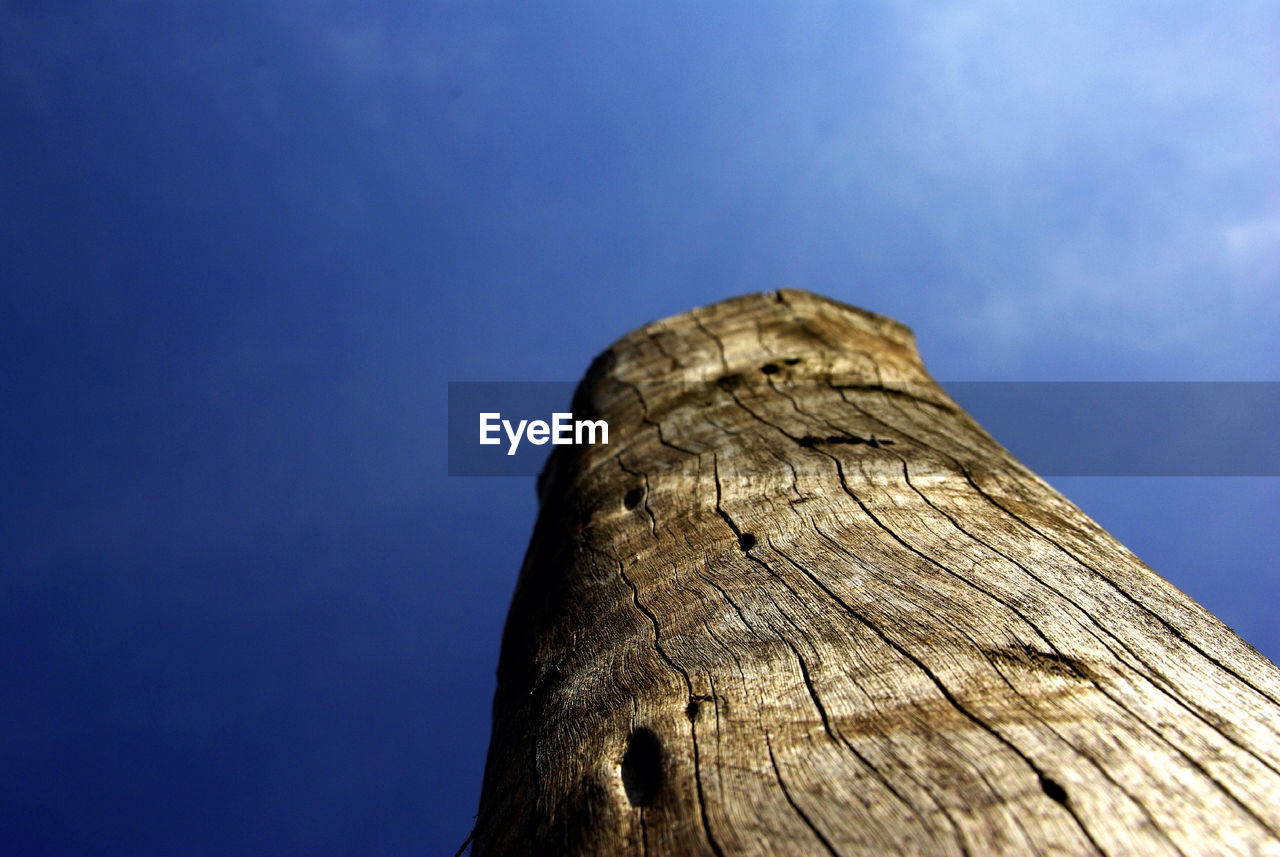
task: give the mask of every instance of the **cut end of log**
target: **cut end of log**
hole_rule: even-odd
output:
[[[620,357],[655,341],[671,341],[680,338],[684,347],[676,361],[693,369],[702,357],[708,368],[737,372],[761,371],[773,375],[808,359],[845,357],[858,343],[882,340],[893,350],[901,350],[904,363],[920,365],[913,332],[905,325],[893,319],[803,290],[781,289],[773,292],[745,294],[646,324],[616,341],[605,353],[610,355],[602,365],[616,366]],[[733,360],[735,353],[718,354],[725,360],[714,359],[720,347],[707,332],[714,327],[719,337],[732,339],[735,331],[750,330],[773,340],[769,353],[776,353],[779,360],[745,364]],[[759,356],[759,350],[748,350],[740,356]]]
[[[742,295],[649,323],[624,336],[595,358],[575,393],[571,410],[581,418],[592,419],[617,412],[621,400],[639,393],[650,411],[659,412],[708,383],[728,390],[765,381],[786,382],[809,378],[854,389],[938,391],[920,359],[912,330],[893,319],[802,290],[782,289],[772,292]],[[577,468],[580,448],[556,449],[536,485],[540,497],[561,467]],[[955,407],[951,401],[939,393],[939,407]]]

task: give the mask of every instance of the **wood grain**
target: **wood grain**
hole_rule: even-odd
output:
[[[595,361],[579,388],[573,412],[610,421],[609,446],[557,448],[539,482],[541,510],[511,605],[500,658],[493,728],[473,849],[474,855],[681,855],[1280,854],[1280,671],[1205,610],[1160,577],[986,434],[928,377],[908,329],[893,321],[805,292],[744,296],[645,326],[621,339]]]

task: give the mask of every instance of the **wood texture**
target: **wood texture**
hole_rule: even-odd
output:
[[[473,854],[685,855],[1280,854],[1280,672],[1212,615],[1170,585],[994,441],[929,379],[908,330],[896,322],[799,291],[738,298],[645,326],[617,342],[591,366],[574,403],[575,416],[602,415],[612,427],[608,447],[557,448],[539,482],[541,510],[509,614],[500,661],[493,727]]]

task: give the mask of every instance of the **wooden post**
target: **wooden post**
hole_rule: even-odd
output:
[[[1169,584],[995,442],[930,379],[908,329],[893,321],[801,291],[740,297],[645,326],[620,340],[593,363],[578,391],[573,412],[609,420],[608,446],[557,448],[539,482],[541,510],[508,617],[499,666],[494,721],[473,850],[474,855],[696,855],[1280,854],[1280,671],[1205,610]]]

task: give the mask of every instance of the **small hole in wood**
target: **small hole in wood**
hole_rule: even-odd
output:
[[[651,804],[661,787],[662,775],[662,749],[657,734],[645,727],[640,727],[631,733],[621,767],[621,778],[629,802],[634,806],[642,807]]]
[[[1047,796],[1053,800],[1061,804],[1066,804],[1068,797],[1065,788],[1054,780],[1044,775],[1040,775],[1040,784],[1042,789]]]
[[[629,510],[633,510],[639,505],[643,498],[644,494],[643,489],[636,487],[628,491],[624,497],[624,506]]]
[[[767,363],[761,367],[761,372],[767,375],[775,374],[781,370],[775,363]]]
[[[744,551],[748,551],[757,544],[757,540],[755,536],[750,533],[741,533],[738,539],[740,547]]]
[[[690,699],[685,711],[687,718],[692,721],[696,721],[699,711],[700,705],[698,699]]]
[[[722,389],[727,390],[731,390],[741,385],[743,379],[741,375],[737,373],[733,373],[724,375],[717,379],[716,383]]]
[[[792,366],[799,364],[802,360],[799,358],[788,358],[784,360],[785,365]]]

